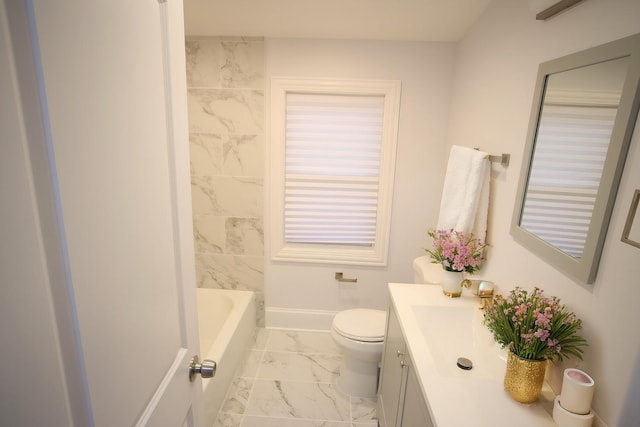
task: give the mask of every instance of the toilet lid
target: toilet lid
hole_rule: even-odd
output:
[[[386,324],[386,311],[370,309],[351,309],[340,312],[334,317],[333,324],[333,328],[341,335],[350,339],[367,342],[380,342],[384,340]]]

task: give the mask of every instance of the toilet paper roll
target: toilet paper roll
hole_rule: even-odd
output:
[[[560,402],[563,408],[570,412],[577,414],[588,414],[590,410],[593,396],[595,383],[591,377],[579,369],[569,368],[564,371],[562,387],[560,397]]]
[[[554,401],[553,414],[552,412],[553,419],[559,427],[590,427],[592,426],[595,415],[593,411],[591,411],[587,414],[577,414],[570,412],[561,406],[559,395]]]

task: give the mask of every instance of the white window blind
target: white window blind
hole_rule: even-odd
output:
[[[384,101],[384,96],[315,94],[303,93],[288,93],[286,100],[285,195],[284,224],[285,241],[304,243],[327,243],[371,246],[375,244],[382,140]]]
[[[400,95],[400,82],[384,80],[331,80],[275,78],[271,80],[270,141],[268,146],[270,159],[269,212],[271,216],[269,240],[272,260],[365,265],[387,265]]]
[[[525,200],[521,222],[522,227],[535,234],[573,257],[580,258],[583,252],[589,225],[617,111],[617,107],[570,105],[545,105],[541,117],[536,141],[535,156],[532,162],[528,189]]]

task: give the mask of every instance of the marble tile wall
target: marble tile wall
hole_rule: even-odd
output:
[[[262,39],[244,38],[189,38],[186,42],[188,101],[194,233],[198,287],[250,290],[256,292],[258,305],[258,325],[264,325],[264,261],[263,187],[264,177],[264,44]]]

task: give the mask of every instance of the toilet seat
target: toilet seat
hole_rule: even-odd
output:
[[[357,341],[368,342],[383,342],[386,325],[386,312],[381,310],[367,309],[350,309],[338,313],[334,318],[332,326],[337,333],[346,338]]]

